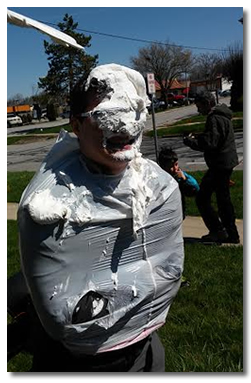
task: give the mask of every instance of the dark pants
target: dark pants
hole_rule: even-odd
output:
[[[87,355],[79,357],[75,357],[58,342],[52,341],[46,334],[39,342],[34,353],[33,364],[31,372],[165,372],[165,354],[164,349],[156,332],[155,332],[145,339],[128,347],[119,350],[91,355]]]
[[[231,201],[229,185],[230,178],[232,173],[232,169],[219,170],[217,169],[209,169],[204,176],[201,182],[199,191],[196,198],[197,205],[205,224],[210,232],[216,233],[224,228],[225,228],[229,237],[236,239],[239,238],[238,232],[235,223],[235,215],[233,206]],[[211,204],[211,196],[215,192],[217,201],[218,213],[214,210]]]

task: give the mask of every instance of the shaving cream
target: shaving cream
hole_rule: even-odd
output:
[[[93,78],[106,83],[108,87],[108,92],[99,104],[92,110],[92,114],[95,118],[99,127],[103,132],[103,146],[107,147],[109,140],[114,137],[124,135],[127,139],[129,144],[127,150],[116,151],[112,154],[116,159],[129,161],[135,157],[140,148],[144,126],[148,113],[147,106],[151,104],[146,94],[146,88],[144,79],[142,75],[134,70],[126,67],[114,64],[100,66],[92,70],[87,80],[86,89],[87,90]]]

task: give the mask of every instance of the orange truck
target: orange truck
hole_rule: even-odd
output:
[[[7,107],[7,114],[10,113],[29,113],[31,112],[31,108],[30,105],[26,104],[24,105],[8,106]]]
[[[7,117],[19,116],[22,120],[23,123],[30,123],[32,120],[32,107],[28,104],[22,104],[24,105],[7,106]]]

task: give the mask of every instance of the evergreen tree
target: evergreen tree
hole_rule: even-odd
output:
[[[72,47],[67,47],[45,41],[44,42],[45,53],[48,55],[49,67],[48,74],[44,77],[39,78],[38,87],[43,89],[52,96],[58,100],[67,99],[70,92],[76,81],[88,71],[97,65],[98,55],[91,56],[82,51]],[[74,38],[78,43],[84,47],[90,47],[91,36],[86,36],[83,34],[75,32],[78,26],[78,23],[74,23],[72,16],[65,14],[62,22],[58,23],[59,30]]]

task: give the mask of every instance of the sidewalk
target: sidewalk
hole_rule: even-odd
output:
[[[183,237],[186,238],[197,239],[202,237],[200,236],[207,234],[208,230],[205,225],[201,217],[195,217],[187,216],[183,222]],[[236,224],[240,238],[240,242],[243,246],[243,220],[239,219],[236,219]]]
[[[201,217],[193,217],[187,216],[183,223],[183,237],[185,238],[198,239],[203,235],[208,233],[208,231]],[[7,206],[7,219],[14,220],[16,220],[17,214],[17,210],[18,204],[16,203],[8,203]],[[237,218],[236,223],[240,237],[241,244],[243,245],[243,220],[238,219]]]

